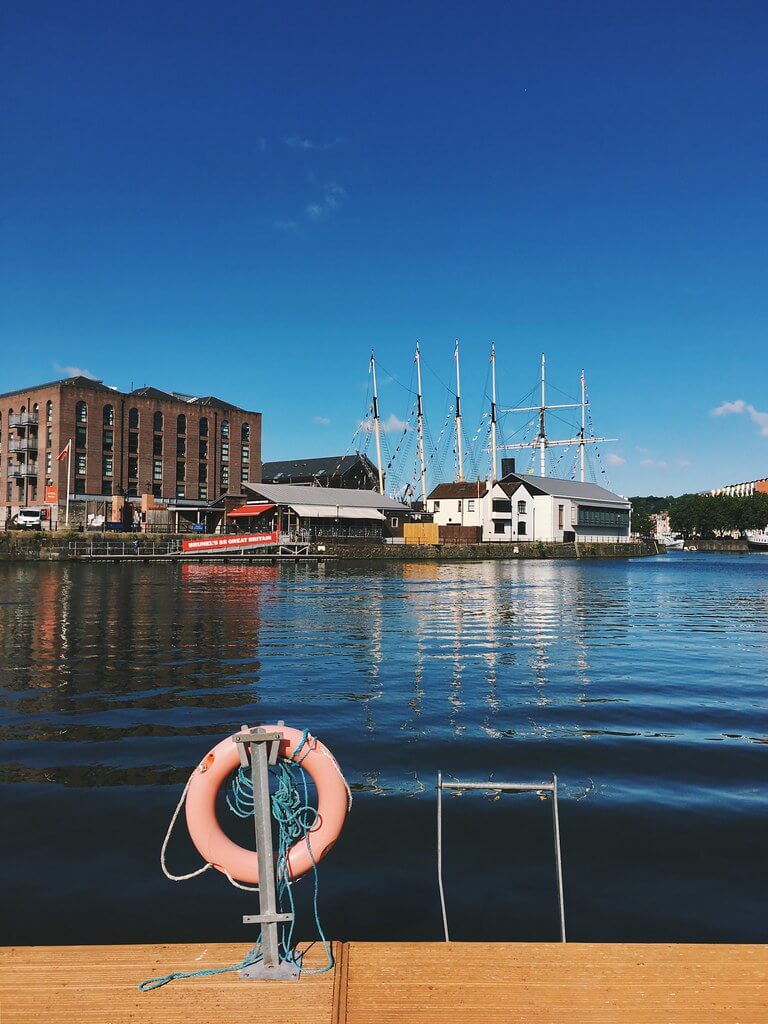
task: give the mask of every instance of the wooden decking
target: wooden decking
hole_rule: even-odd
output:
[[[153,975],[227,965],[240,960],[245,946],[225,944],[5,948],[0,951],[0,1022],[6,1024],[208,1024],[252,1020],[265,1024],[427,1024],[431,1022],[537,1024],[764,1024],[768,1019],[768,946],[599,944],[365,943],[336,943],[337,966],[332,974],[305,975],[297,982],[243,982],[234,974],[174,982],[154,992],[139,993],[136,983]],[[322,963],[322,949],[309,948],[306,966]]]

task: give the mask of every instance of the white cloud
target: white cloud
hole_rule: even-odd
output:
[[[676,465],[682,468],[690,467],[691,461],[687,459],[681,458],[676,460]]]
[[[746,414],[759,429],[760,434],[768,438],[768,412],[763,412],[758,410],[752,405],[740,399],[732,402],[725,402],[718,407],[712,410],[710,414],[714,416],[720,416],[734,414]]]
[[[346,191],[336,183],[332,182],[325,185],[322,190],[323,194],[321,200],[309,203],[305,208],[305,213],[309,220],[316,223],[339,209],[346,196]]]
[[[94,380],[98,380],[97,376],[87,369],[76,366],[66,366],[55,362],[52,367],[56,373],[63,374],[67,376],[82,376]]]
[[[641,460],[640,465],[646,468],[654,468],[666,471],[669,467],[669,463],[664,460],[655,460],[648,458]]]
[[[332,140],[323,142],[318,142],[302,136],[294,135],[295,136],[284,137],[282,141],[288,148],[299,151],[327,151],[343,143],[344,139],[341,137],[337,137]]]
[[[387,433],[393,433],[402,432],[410,428],[408,422],[400,419],[393,413],[382,424],[382,429]]]
[[[608,453],[606,457],[606,462],[611,466],[617,467],[626,464],[626,459],[619,455],[614,453]]]
[[[403,432],[410,429],[410,425],[407,421],[402,420],[393,413],[385,420],[381,421],[381,429],[383,433],[394,433]],[[366,433],[372,433],[374,428],[374,423],[372,417],[370,417],[359,423],[359,427]]]
[[[326,426],[331,424],[331,420],[329,418],[322,416],[315,416],[313,419],[313,423],[318,424],[316,425]]]

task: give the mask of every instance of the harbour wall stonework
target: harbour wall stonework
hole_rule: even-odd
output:
[[[391,560],[463,561],[529,559],[621,558],[655,555],[666,550],[652,541],[638,541],[630,543],[563,543],[531,542],[526,544],[498,543],[423,545],[389,544],[373,542],[311,544],[308,552],[316,559],[325,555],[330,559],[362,561]],[[167,550],[169,542],[189,538],[164,534],[155,535],[82,533],[7,531],[0,533],[0,560],[68,560],[76,557],[74,544],[81,553],[91,540],[95,550],[102,549],[108,544],[113,552],[124,544],[128,554],[138,539],[142,556],[151,554],[154,548]],[[241,556],[246,559],[271,559],[271,553],[253,550]]]

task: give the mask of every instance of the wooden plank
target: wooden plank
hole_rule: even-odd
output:
[[[0,1018],[3,1024],[204,1024],[256,1016],[261,1024],[427,1024],[440,1021],[529,1024],[764,1024],[768,1019],[768,947],[715,945],[407,943],[337,943],[335,971],[321,975],[304,974],[298,982],[242,982],[235,973],[174,982],[152,993],[139,993],[138,981],[161,974],[231,965],[242,959],[247,946],[230,944],[0,948]],[[309,947],[304,961],[309,968],[324,964],[322,946]]]
[[[768,946],[573,944],[489,944],[479,943],[423,944],[350,944],[347,1024],[429,1024],[449,1020],[454,1024],[503,1021],[512,1024],[702,1024],[764,1024],[768,1019]]]
[[[180,945],[68,947],[13,947],[0,950],[0,1019],[3,1024],[159,1024],[209,1024],[253,1018],[283,1024],[331,1024],[334,972],[318,975],[303,974],[297,982],[241,982],[236,972],[175,982],[148,993],[139,992],[136,985],[144,979],[177,971],[191,971],[231,965],[240,961],[249,947],[244,944],[188,944]],[[307,949],[305,966],[318,967],[326,963],[322,947],[315,945]]]
[[[348,969],[349,961],[349,943],[340,942],[336,944],[332,1020],[332,1024],[346,1024],[347,1016]]]

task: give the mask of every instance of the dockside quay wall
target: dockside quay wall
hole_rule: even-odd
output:
[[[666,550],[652,541],[640,541],[629,543],[549,543],[545,542],[501,543],[389,544],[366,539],[351,543],[328,541],[310,544],[309,553],[316,558],[326,555],[330,558],[360,561],[385,560],[432,560],[455,561],[522,559],[626,558],[653,555]],[[125,554],[131,554],[134,544],[138,541],[140,554],[144,557],[162,553],[175,541],[189,539],[189,535],[111,534],[73,532],[8,531],[0,533],[0,560],[67,560],[86,553],[91,542],[96,553],[118,553],[122,547]],[[262,549],[250,549],[241,554],[233,553],[232,558],[272,558],[275,552]]]
[[[104,535],[100,532],[16,530],[0,531],[0,561],[19,560],[66,560],[73,555],[73,547],[76,543],[81,550],[90,543],[97,546],[125,544],[128,549],[138,540],[142,552],[151,552],[153,548],[167,547],[172,541],[183,539],[179,536],[170,534],[130,534],[112,533]],[[189,535],[184,534],[184,539],[188,539]]]
[[[564,543],[530,542],[525,544],[496,542],[490,543],[422,545],[366,543],[347,544],[339,543],[327,543],[323,545],[312,545],[311,553],[326,553],[337,558],[353,560],[430,560],[455,561],[529,559],[622,558],[654,555],[666,550],[652,541],[639,541],[628,543]]]

